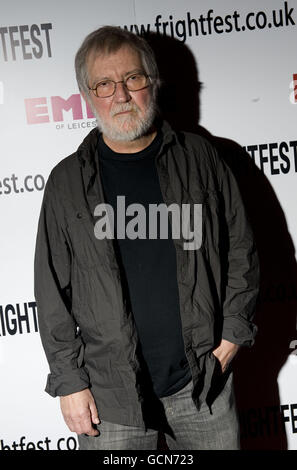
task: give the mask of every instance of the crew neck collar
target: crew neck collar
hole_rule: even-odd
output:
[[[153,156],[155,156],[161,146],[162,140],[163,135],[161,129],[158,129],[157,133],[152,142],[146,147],[142,150],[137,152],[129,153],[121,153],[113,151],[104,141],[102,134],[99,135],[98,142],[98,146],[99,154],[100,158],[107,160],[128,161],[134,161],[139,160]]]

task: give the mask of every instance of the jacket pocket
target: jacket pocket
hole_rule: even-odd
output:
[[[94,228],[94,222],[90,214],[83,210],[79,210],[68,219],[67,231],[73,252],[73,255],[78,265],[83,269],[89,269],[98,266],[105,258],[105,240],[98,240],[95,235]]]
[[[210,379],[209,388],[206,397],[206,403],[208,404],[209,408],[217,398],[223,391],[226,383],[231,372],[231,368],[229,368],[224,372],[222,373],[221,364],[218,358],[214,355],[212,350],[208,355],[210,365],[209,366],[209,373]]]

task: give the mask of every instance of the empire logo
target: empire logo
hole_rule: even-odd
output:
[[[297,104],[297,73],[295,74],[293,74],[293,80],[290,84],[290,89],[294,90],[290,93],[290,97],[289,98],[292,104]]]
[[[71,112],[72,121],[77,121],[85,119],[90,119],[94,118],[94,115],[87,103],[83,99],[80,94],[72,94],[69,98],[65,99],[59,96],[33,98],[25,99],[25,107],[27,123],[30,124],[38,124],[54,122],[61,123],[56,125],[57,130],[64,127],[64,122],[66,118],[66,112]],[[68,123],[68,128],[89,127],[92,125],[89,121],[87,126],[79,125],[79,123],[72,123],[71,127],[69,127],[71,123]]]

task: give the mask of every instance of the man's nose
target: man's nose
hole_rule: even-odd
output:
[[[117,102],[126,102],[131,100],[131,96],[128,89],[126,87],[124,83],[125,82],[117,82],[115,91],[114,98]]]

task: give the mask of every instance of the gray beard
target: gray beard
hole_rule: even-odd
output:
[[[92,110],[95,117],[97,121],[97,125],[99,129],[109,140],[113,141],[117,141],[126,142],[135,140],[143,136],[148,133],[151,128],[155,118],[157,109],[154,100],[151,100],[149,105],[144,116],[140,117],[133,116],[133,127],[129,130],[125,129],[125,125],[131,118],[130,116],[121,118],[118,118],[118,123],[111,125],[101,118],[95,108],[91,105]],[[125,108],[125,104],[122,105],[123,111]]]

